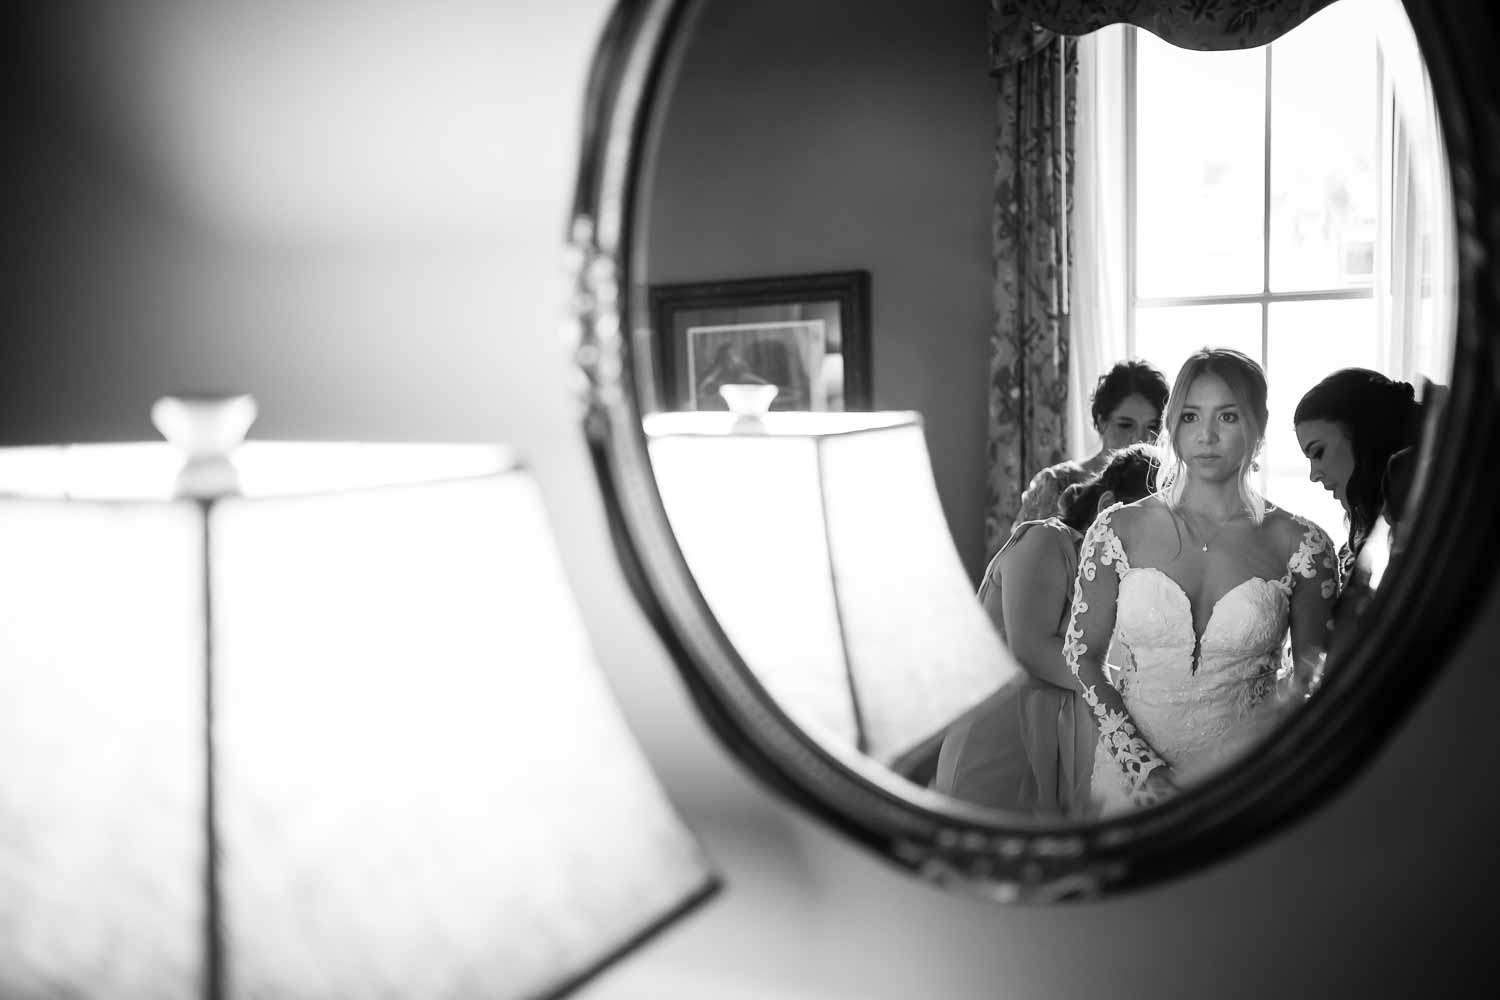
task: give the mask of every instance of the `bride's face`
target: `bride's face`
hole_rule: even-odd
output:
[[[1241,408],[1228,384],[1217,375],[1205,373],[1196,377],[1189,386],[1174,435],[1174,447],[1186,465],[1189,477],[1216,482],[1238,476],[1250,445]]]

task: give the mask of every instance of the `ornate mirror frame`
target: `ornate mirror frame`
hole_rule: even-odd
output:
[[[1385,572],[1384,586],[1347,602],[1322,687],[1262,751],[1208,783],[1162,805],[1087,826],[1044,828],[1000,825],[999,816],[909,785],[870,761],[835,755],[798,729],[754,678],[708,609],[670,529],[648,459],[637,385],[651,376],[651,326],[641,274],[645,236],[635,222],[649,183],[654,132],[696,0],[621,0],[605,26],[588,86],[582,151],[570,237],[575,293],[567,330],[578,371],[583,424],[606,505],[616,552],[638,600],[674,658],[700,710],[727,748],[761,779],[801,807],[903,867],[1002,900],[1072,899],[1119,891],[1187,873],[1249,846],[1326,803],[1374,759],[1441,668],[1488,595],[1500,551],[1500,527],[1482,470],[1500,468],[1500,154],[1500,80],[1492,56],[1500,15],[1484,0],[1406,4],[1432,78],[1449,158],[1458,248],[1455,366],[1445,408],[1428,416],[1428,449],[1419,478],[1424,513]]]

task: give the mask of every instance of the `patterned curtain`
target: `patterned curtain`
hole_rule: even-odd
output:
[[[1249,48],[1266,44],[1292,29],[1335,0],[992,0],[990,25],[992,66],[997,68],[1015,61],[1017,52],[1025,52],[1035,35],[1054,33],[1083,35],[1113,23],[1132,23],[1177,46],[1197,50],[1219,50]]]
[[[1180,47],[1201,50],[1236,49],[1264,45],[1295,27],[1334,0],[991,0],[989,39],[991,70],[998,88],[992,238],[995,275],[989,398],[988,459],[985,543],[988,560],[1009,535],[1023,490],[1037,470],[1073,456],[1066,455],[1066,402],[1069,354],[1068,291],[1071,267],[1072,181],[1077,68],[1076,37],[1112,23],[1133,23]]]
[[[1033,51],[995,73],[998,90],[992,242],[995,273],[989,396],[988,471],[985,537],[987,561],[1008,538],[1023,489],[1039,469],[1066,459],[1066,408],[1068,373],[1067,313],[1070,248],[1071,185],[1077,74],[1077,41],[1048,33],[1032,34]]]

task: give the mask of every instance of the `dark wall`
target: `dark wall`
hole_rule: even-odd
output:
[[[648,220],[648,281],[673,282],[861,269],[872,272],[874,407],[914,410],[923,414],[938,489],[961,557],[974,580],[982,569],[989,332],[993,323],[990,238],[994,88],[986,73],[985,0],[850,0],[705,3],[681,65],[661,135]]]

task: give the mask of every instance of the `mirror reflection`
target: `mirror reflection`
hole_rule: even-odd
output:
[[[1173,796],[1249,753],[1318,688],[1342,592],[1368,545],[1394,554],[1418,506],[1424,418],[1440,401],[1451,361],[1453,250],[1445,164],[1427,75],[1398,0],[1337,0],[1275,38],[1204,52],[1125,24],[1074,37],[1037,31],[1011,46],[986,0],[848,3],[810,14],[793,3],[744,6],[707,0],[684,46],[652,163],[643,269],[651,289],[781,285],[860,273],[869,299],[836,370],[822,361],[827,341],[799,300],[773,330],[752,301],[715,300],[704,324],[638,322],[641,355],[651,360],[647,431],[663,502],[703,594],[743,658],[792,720],[834,750],[864,754],[908,781],[1021,821],[1087,821]],[[764,355],[755,377],[699,406],[663,358],[687,358],[695,343],[744,344]],[[766,372],[816,372],[816,391]]]

